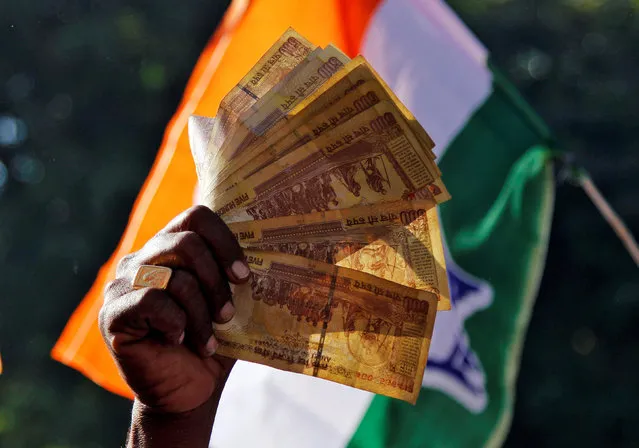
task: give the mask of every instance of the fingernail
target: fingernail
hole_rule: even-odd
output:
[[[248,277],[250,273],[250,270],[245,262],[239,260],[234,262],[231,266],[231,270],[235,276],[238,280],[242,280]]]
[[[228,301],[220,310],[219,315],[221,320],[225,323],[231,320],[233,317],[235,313],[235,308],[232,302]]]
[[[185,334],[183,331],[179,337],[178,342],[178,344],[182,344],[184,340],[185,336]]]
[[[216,336],[211,336],[207,342],[206,347],[207,353],[211,356],[215,353],[218,347],[218,342],[215,337]]]

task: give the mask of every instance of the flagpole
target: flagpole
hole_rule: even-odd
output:
[[[615,232],[636,264],[639,266],[639,247],[634,237],[623,221],[606,200],[595,185],[590,176],[583,172],[578,176],[578,182],[588,196],[604,218],[609,224]]]

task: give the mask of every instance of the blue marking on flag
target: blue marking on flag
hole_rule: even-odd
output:
[[[446,261],[451,299],[451,310],[438,313],[435,325],[435,329],[423,382],[424,386],[440,390],[455,399],[473,412],[480,412],[487,406],[488,398],[485,385],[485,373],[479,358],[472,348],[470,339],[464,327],[465,320],[480,310],[490,306],[493,296],[493,289],[488,283],[469,274],[454,262],[447,251]]]

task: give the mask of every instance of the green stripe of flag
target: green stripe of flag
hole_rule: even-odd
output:
[[[463,270],[490,283],[494,292],[492,304],[486,309],[469,316],[465,322],[469,345],[476,355],[484,371],[487,403],[481,412],[474,413],[449,395],[435,389],[424,389],[416,406],[379,396],[375,397],[349,445],[353,448],[420,447],[470,447],[499,445],[504,439],[510,424],[516,379],[522,345],[544,264],[554,200],[554,185],[551,152],[546,149],[551,143],[551,136],[543,123],[526,104],[504,77],[493,69],[493,92],[450,145],[440,165],[453,199],[441,207],[442,222],[451,256]],[[487,233],[473,239],[477,232]]]

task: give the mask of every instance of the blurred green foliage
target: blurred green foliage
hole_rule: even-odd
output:
[[[5,371],[0,378],[0,447],[112,447],[121,445],[128,425],[129,403],[99,388],[74,371],[49,359],[49,352],[69,316],[120,239],[133,202],[154,159],[166,125],[176,107],[195,61],[228,3],[194,0],[189,2],[101,0],[27,0],[0,2],[0,345]],[[639,438],[637,369],[639,365],[639,278],[636,268],[610,230],[578,188],[561,184],[546,271],[524,352],[509,446],[633,446]],[[491,51],[493,62],[503,69],[555,132],[561,149],[572,151],[635,232],[639,234],[639,154],[635,148],[639,108],[639,52],[639,0],[449,0],[451,4]]]
[[[0,116],[20,119],[17,143],[0,146],[0,160],[10,176],[0,195],[0,349],[6,370],[0,378],[0,447],[116,447],[124,441],[131,404],[104,391],[74,371],[50,359],[49,352],[74,308],[92,283],[98,268],[115,248],[135,198],[147,174],[163,136],[163,129],[175,110],[191,70],[226,7],[226,3],[197,0],[187,2],[95,0],[88,1],[30,0],[0,2]]]

